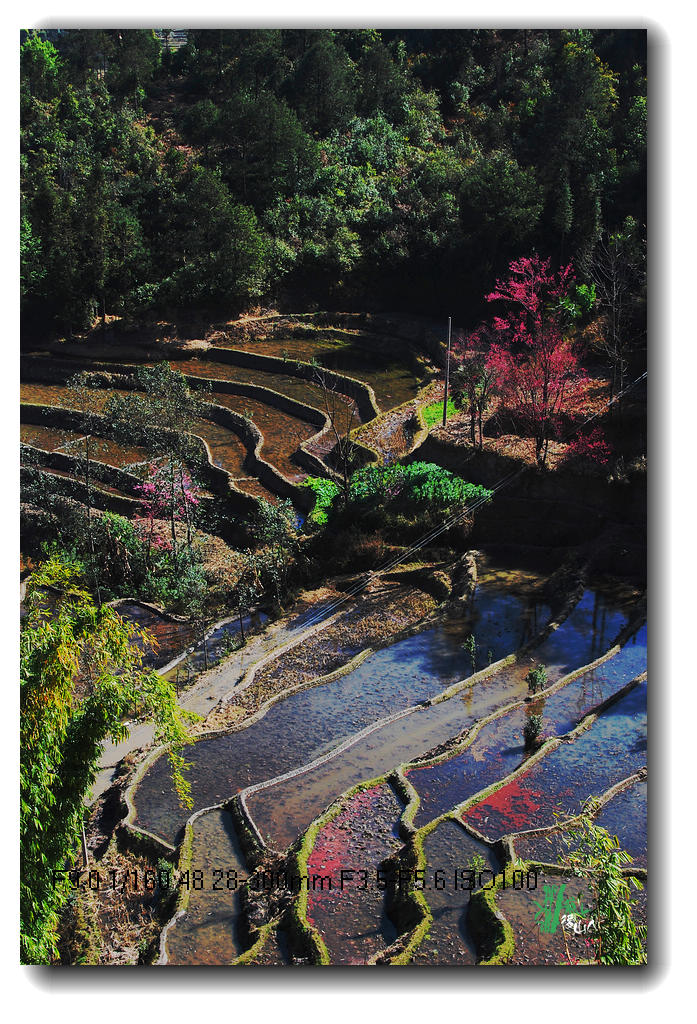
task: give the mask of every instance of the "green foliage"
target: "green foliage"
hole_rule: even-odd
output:
[[[468,869],[478,875],[484,870],[486,869],[487,863],[485,857],[480,852],[475,852],[470,857],[467,866]]]
[[[286,586],[291,561],[297,546],[297,533],[295,511],[291,502],[287,499],[274,505],[262,499],[259,503],[259,510],[252,528],[254,536],[261,548],[255,558],[255,572],[261,589],[270,591],[277,605],[280,605]]]
[[[526,681],[528,686],[528,690],[532,695],[544,689],[547,684],[547,673],[545,665],[540,665],[534,669],[530,669],[526,676]]]
[[[157,742],[171,743],[170,757],[175,785],[183,804],[190,807],[189,787],[182,774],[185,765],[179,750],[188,737],[172,686],[154,672],[143,670],[139,642],[147,643],[147,634],[126,624],[110,606],[96,607],[82,586],[76,566],[51,557],[27,580],[26,613],[20,639],[20,730],[21,958],[23,963],[48,963],[56,954],[56,936],[59,913],[69,893],[67,876],[61,872],[75,858],[83,817],[83,802],[95,775],[104,739],[122,740],[128,735],[122,719],[135,708],[155,722]],[[45,587],[60,591],[53,608],[46,608]]]
[[[175,563],[171,552],[163,552],[148,571],[138,595],[172,610],[193,617],[200,616],[203,612],[208,592],[208,582],[196,548],[184,548],[179,552]]]
[[[596,287],[593,282],[589,285],[583,284],[575,284],[571,292],[563,297],[560,305],[568,320],[572,322],[576,321],[588,316],[593,309],[596,303]]]
[[[427,508],[431,511],[439,511],[490,497],[491,492],[479,485],[472,484],[435,464],[416,462],[408,465],[394,464],[386,466],[367,465],[352,475],[350,486],[350,501],[359,506],[399,503],[403,507]]]
[[[443,400],[428,404],[422,408],[422,414],[427,427],[431,428],[435,425],[441,425],[443,416]],[[456,415],[457,411],[452,394],[448,398],[446,414],[449,419]]]
[[[76,511],[70,519],[63,519],[61,537],[44,546],[45,555],[73,563],[84,572],[93,590],[98,593],[103,601],[118,597],[134,597],[159,604],[172,611],[192,616],[202,613],[208,595],[208,585],[197,544],[181,547],[175,559],[171,550],[148,543],[147,530],[143,531],[142,526],[114,513],[104,512],[92,516],[90,536],[87,531],[86,516]]]
[[[527,717],[523,730],[525,749],[530,750],[536,745],[542,729],[542,715],[538,714],[532,714]]]
[[[609,834],[607,830],[595,824],[587,808],[578,825],[562,835],[564,841],[571,849],[559,859],[561,864],[572,869],[576,876],[587,878],[594,904],[592,912],[598,932],[588,934],[595,948],[595,958],[598,963],[613,966],[646,964],[645,930],[634,923],[631,908],[632,889],[643,889],[640,879],[623,875],[622,867],[632,863],[632,857],[621,848],[617,837]]]
[[[334,503],[340,492],[340,486],[333,481],[325,478],[315,477],[307,477],[303,484],[315,493],[316,501],[314,507],[308,517],[309,521],[318,526],[326,526],[328,521],[330,512]]]
[[[309,302],[368,293],[399,308],[435,309],[478,296],[522,251],[547,251],[564,264],[591,251],[603,227],[612,235],[628,216],[646,223],[646,35],[635,31],[496,30],[191,30],[187,44],[175,56],[162,52],[151,30],[79,30],[63,31],[53,44],[40,31],[21,34],[23,315],[37,327],[48,320],[64,331],[85,327],[105,312],[139,316],[195,306],[233,311],[255,300],[289,293]],[[171,93],[166,112],[153,117],[154,82]],[[464,297],[462,266],[469,268]]]
[[[465,651],[469,654],[473,671],[475,670],[476,660],[476,640],[474,634],[469,634],[462,646]]]

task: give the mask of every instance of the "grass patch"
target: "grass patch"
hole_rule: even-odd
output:
[[[443,410],[443,401],[441,400],[429,404],[423,407],[421,411],[425,424],[429,429],[437,424],[442,424]],[[451,396],[449,396],[447,404],[447,417],[450,418],[456,415],[458,411]]]

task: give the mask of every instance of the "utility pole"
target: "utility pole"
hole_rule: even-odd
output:
[[[443,419],[442,424],[444,428],[446,426],[449,383],[450,355],[451,351],[451,317],[448,317],[448,324],[447,351],[445,378],[445,386],[443,406]]]

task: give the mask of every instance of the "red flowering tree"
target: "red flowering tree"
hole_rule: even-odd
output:
[[[564,456],[564,462],[568,464],[581,463],[590,463],[602,467],[607,466],[612,456],[612,447],[608,442],[601,428],[596,427],[590,431],[580,434],[567,449]]]
[[[578,356],[562,329],[561,305],[575,279],[571,264],[554,273],[550,270],[550,261],[533,255],[510,263],[508,279],[497,282],[487,301],[504,303],[503,313],[492,320],[491,329],[495,339],[491,345],[487,362],[506,405],[513,410],[534,438],[537,462],[541,467],[546,464],[549,443],[561,413],[571,414],[579,407],[586,378],[581,374]]]

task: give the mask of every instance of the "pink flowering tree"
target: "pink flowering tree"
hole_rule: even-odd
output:
[[[533,436],[538,466],[546,465],[549,443],[561,413],[571,414],[580,407],[586,381],[581,371],[578,355],[562,328],[562,302],[575,281],[571,264],[554,273],[550,268],[550,261],[533,255],[510,263],[508,279],[498,281],[494,290],[486,297],[488,301],[502,303],[502,313],[494,318],[489,330],[494,339],[490,347],[487,362],[506,405],[514,411]]]
[[[177,553],[177,523],[186,523],[186,546],[191,547],[193,517],[194,511],[200,500],[200,493],[183,464],[172,459],[159,465],[150,464],[148,468],[148,478],[136,488],[142,499],[140,521],[145,524],[147,541],[148,562],[153,550],[171,552],[176,565]],[[165,536],[158,525],[163,520],[169,522],[170,538]]]

